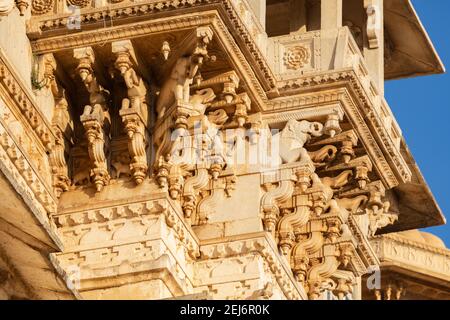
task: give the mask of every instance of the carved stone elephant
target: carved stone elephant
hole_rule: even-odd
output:
[[[309,156],[304,146],[311,138],[311,136],[319,137],[323,135],[323,125],[318,122],[311,122],[304,120],[303,121],[289,120],[284,129],[280,133],[273,136],[272,139],[272,143],[279,143],[279,149],[280,163],[292,163],[301,160],[309,159]]]
[[[162,118],[164,116],[166,109],[172,105],[175,101],[180,100],[187,103],[189,102],[190,92],[189,93],[190,88],[189,87],[192,82],[195,75],[191,69],[191,57],[180,57],[177,61],[172,71],[168,80],[164,84],[161,89],[157,103],[156,110],[158,114],[158,118]]]

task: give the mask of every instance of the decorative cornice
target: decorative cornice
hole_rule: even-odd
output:
[[[265,86],[264,90],[269,91],[275,88],[275,79],[271,69],[260,50],[250,30],[248,30],[244,21],[230,0],[205,0],[175,1],[153,1],[148,3],[118,4],[106,7],[82,9],[80,17],[81,28],[97,24],[103,25],[106,20],[114,20],[116,26],[107,28],[81,32],[74,31],[70,38],[65,35],[39,39],[52,29],[57,30],[66,27],[70,19],[70,14],[65,13],[54,16],[33,17],[30,21],[28,27],[28,34],[30,38],[35,39],[32,43],[32,50],[37,53],[52,52],[63,49],[94,45],[93,44],[132,38],[151,33],[210,24],[217,14],[210,10],[215,8],[225,21],[215,24],[224,32],[230,30],[237,30],[232,34],[226,36],[234,41],[242,42],[244,46],[233,44],[236,48],[244,51],[253,57],[253,73],[257,75],[261,83]],[[185,15],[179,14],[175,20],[171,17],[163,19],[148,19],[149,15],[159,17],[160,13],[174,9],[180,10],[184,8]],[[132,25],[120,25],[121,18],[126,19],[130,17],[135,17],[136,23]],[[195,9],[195,16],[188,14]],[[138,22],[144,18],[146,22]],[[225,25],[232,24],[231,28]]]
[[[152,200],[130,203],[108,207],[99,208],[83,211],[72,212],[68,213],[64,212],[53,215],[53,219],[62,234],[68,231],[85,230],[91,228],[95,225],[102,224],[106,225],[130,219],[137,218],[142,222],[145,215],[163,215],[168,227],[173,229],[183,244],[188,248],[193,250],[192,255],[195,256],[198,249],[198,240],[195,234],[192,230],[186,223],[181,213],[175,208],[169,200],[163,199]]]
[[[396,242],[400,244],[425,250],[430,252],[435,253],[446,256],[450,258],[450,249],[444,248],[440,248],[433,246],[429,244],[416,241],[405,238],[405,237],[395,233],[391,233],[389,234],[385,234],[380,236],[376,236],[373,241],[386,241],[387,238],[387,240]]]
[[[57,210],[55,201],[51,193],[47,191],[45,183],[42,182],[40,176],[33,170],[33,165],[29,163],[26,157],[8,129],[4,124],[2,119],[0,119],[0,169],[27,205],[58,247],[62,250],[63,246],[60,236],[56,230],[57,229],[50,217]]]
[[[245,236],[248,238],[236,239],[221,239],[220,242],[212,243],[202,243],[200,249],[201,256],[199,260],[217,259],[243,255],[247,253],[256,253],[262,256],[269,267],[282,291],[288,300],[296,300],[305,299],[305,292],[301,290],[293,276],[289,266],[287,266],[285,260],[282,259],[278,252],[271,243],[272,242],[267,233],[259,235],[255,234]]]

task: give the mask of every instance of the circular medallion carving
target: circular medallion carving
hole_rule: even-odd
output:
[[[36,15],[41,15],[49,12],[53,9],[54,5],[54,0],[33,0],[32,3],[31,9],[33,14]]]
[[[289,48],[285,54],[284,59],[285,66],[289,69],[292,69],[297,70],[303,67],[310,62],[311,55],[309,49],[305,47],[301,46],[295,46],[297,47]]]
[[[80,8],[84,8],[88,6],[91,2],[93,0],[67,0],[67,4],[70,5],[75,6]]]

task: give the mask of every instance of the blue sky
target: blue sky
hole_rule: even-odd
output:
[[[450,74],[437,75],[390,81],[386,82],[386,98],[394,113],[405,137],[406,141],[440,206],[450,223],[450,97]],[[450,72],[450,28],[448,27],[450,7],[450,0],[412,0],[415,8],[420,18],[444,64]],[[431,228],[425,230],[440,236],[446,243],[447,247],[450,247],[450,225]]]

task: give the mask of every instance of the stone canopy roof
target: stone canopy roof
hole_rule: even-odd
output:
[[[390,0],[384,2],[384,22],[386,43],[385,46],[385,78],[388,80],[427,75],[438,74],[445,72],[445,68],[416,12],[410,0]]]

